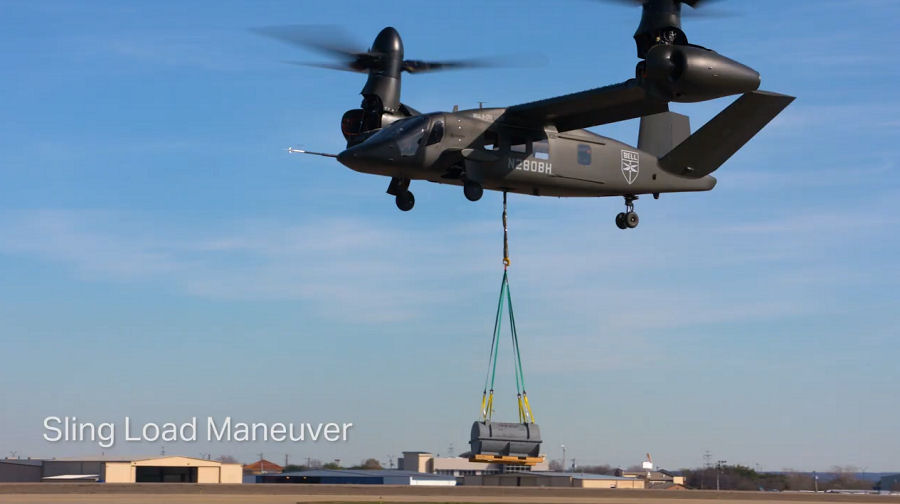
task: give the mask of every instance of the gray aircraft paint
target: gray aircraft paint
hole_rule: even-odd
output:
[[[487,189],[533,195],[567,197],[593,197],[711,190],[715,185],[715,179],[710,176],[699,179],[689,179],[672,175],[660,169],[658,158],[633,146],[584,130],[576,130],[560,133],[551,128],[540,130],[526,130],[498,122],[494,119],[501,116],[505,109],[476,109],[449,113],[428,114],[431,128],[438,121],[444,121],[445,134],[441,142],[424,148],[418,156],[402,159],[399,155],[387,156],[387,162],[354,162],[343,158],[351,168],[361,172],[462,186],[463,180],[442,178],[452,165],[447,154],[458,152],[463,158],[464,170],[468,179],[478,181]],[[631,184],[622,173],[622,152],[637,153],[641,169]],[[549,142],[549,160],[535,157],[534,142],[542,138]],[[527,137],[525,153],[513,152],[511,142],[516,135]],[[590,164],[579,163],[578,149],[584,146],[590,148]],[[484,149],[496,134],[497,149]]]
[[[465,196],[472,201],[480,199],[485,189],[543,196],[574,197],[624,196],[627,210],[616,218],[618,227],[635,227],[638,223],[633,203],[638,195],[711,190],[717,182],[711,175],[794,99],[788,96],[758,90],[762,79],[756,70],[705,47],[690,43],[681,25],[681,3],[699,7],[704,0],[642,0],[642,19],[634,36],[639,58],[633,77],[624,82],[507,107],[421,114],[400,101],[401,75],[481,65],[471,60],[439,61],[407,60],[399,33],[393,27],[384,27],[368,50],[352,51],[344,45],[309,39],[305,29],[277,27],[261,31],[285,42],[318,48],[342,60],[328,67],[368,73],[360,108],[346,111],[341,120],[341,130],[347,141],[347,149],[336,156],[340,162],[357,171],[392,177],[387,192],[395,196],[398,209],[411,210],[415,201],[408,185],[415,179],[463,186]],[[738,99],[692,135],[686,117],[669,112],[669,102],[690,103],[737,95]],[[636,147],[585,130],[591,127],[637,118],[641,118],[641,134]],[[550,151],[546,155],[536,152],[535,143],[546,141]],[[431,136],[437,125],[443,126],[443,134]]]

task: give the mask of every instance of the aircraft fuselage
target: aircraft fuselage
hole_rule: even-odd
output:
[[[711,190],[717,182],[712,176],[693,179],[676,176],[660,169],[657,157],[627,144],[584,130],[575,130],[559,133],[552,126],[541,130],[523,128],[503,121],[504,109],[476,109],[445,113],[435,113],[406,118],[389,125],[341,154],[337,159],[356,171],[387,176],[405,181],[422,180],[438,183],[462,185],[469,181],[480,184],[485,189],[543,196],[572,197],[622,196]]]

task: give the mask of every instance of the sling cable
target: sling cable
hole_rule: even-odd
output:
[[[508,279],[508,269],[510,265],[508,239],[507,192],[504,190],[502,219],[503,225],[503,262],[504,268],[490,351],[488,367],[483,392],[481,408],[481,420],[473,423],[471,434],[471,453],[470,460],[515,465],[534,465],[543,461],[544,457],[540,455],[540,430],[535,421],[525,388],[525,380]],[[518,415],[518,423],[493,422],[493,398],[504,306],[508,312],[512,346],[514,353],[514,370],[517,393]]]

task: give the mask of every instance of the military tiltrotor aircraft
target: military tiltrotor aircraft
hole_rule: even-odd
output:
[[[639,59],[635,77],[618,84],[508,107],[421,113],[400,102],[401,72],[416,73],[478,65],[478,61],[430,62],[404,59],[404,49],[399,33],[389,26],[379,33],[370,50],[361,52],[308,38],[301,27],[264,28],[263,34],[328,52],[344,59],[343,64],[328,67],[368,73],[361,107],[345,112],[340,125],[348,147],[337,155],[296,151],[331,156],[355,171],[390,177],[387,193],[394,196],[398,209],[409,212],[416,202],[409,187],[412,180],[460,185],[468,201],[479,201],[485,189],[539,196],[574,197],[624,196],[626,210],[614,219],[620,229],[636,228],[639,219],[633,205],[640,195],[711,190],[717,183],[711,174],[793,101],[794,97],[758,90],[761,78],[755,70],[706,48],[689,43],[681,27],[682,3],[696,8],[703,0],[630,0],[643,6],[641,22],[634,36]],[[699,102],[732,95],[742,95],[692,135],[688,117],[668,111],[668,102]],[[639,139],[636,147],[590,132],[586,128],[640,117]]]

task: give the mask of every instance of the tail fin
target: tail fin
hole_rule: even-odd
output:
[[[742,96],[697,131],[660,159],[660,167],[669,173],[689,178],[701,178],[715,171],[795,99],[794,97],[763,91],[752,91]]]
[[[641,117],[638,148],[659,158],[664,156],[690,136],[690,119],[686,116],[669,111]]]

